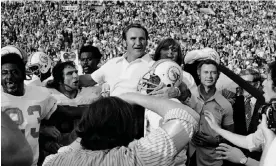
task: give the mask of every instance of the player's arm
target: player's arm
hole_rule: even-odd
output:
[[[165,118],[166,114],[170,111],[174,109],[181,109],[183,112],[186,111],[194,117],[198,117],[194,119],[200,118],[199,117],[199,115],[193,110],[189,108],[190,112],[187,107],[187,106],[184,105],[167,99],[153,96],[148,96],[136,93],[129,93],[118,96],[122,98],[122,99],[132,104],[137,104],[142,106],[158,114],[162,117]],[[190,135],[183,126],[181,120],[177,118],[174,118],[165,123],[162,127],[172,139],[174,141],[176,149],[178,152],[184,148],[184,147],[190,139]]]
[[[88,110],[89,106],[90,105],[80,105],[76,107],[76,106],[60,105],[58,105],[56,111],[57,113],[62,114],[70,118],[76,119],[77,118],[81,118],[81,117],[86,110]]]
[[[9,166],[16,165],[29,166],[32,164],[33,160],[33,154],[31,148],[22,132],[18,129],[18,127],[5,113],[1,112],[1,165],[11,165]]]
[[[81,87],[87,87],[96,85],[98,83],[100,84],[106,82],[105,79],[106,72],[110,72],[109,62],[110,63],[109,61],[107,62],[102,66],[91,74],[80,75],[79,78],[79,83]]]
[[[191,97],[192,93],[191,95],[191,92],[185,83],[184,84],[183,80],[179,86],[180,94],[178,98],[182,103],[188,103],[188,101]]]
[[[87,74],[83,75],[79,75],[79,85],[82,87],[86,87],[93,86],[97,84],[97,82],[93,80],[90,74]]]

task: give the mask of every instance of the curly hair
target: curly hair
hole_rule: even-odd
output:
[[[15,53],[7,53],[9,54],[5,54],[4,56],[1,56],[1,66],[7,63],[9,63],[17,65],[22,74],[22,76],[23,80],[22,81],[25,79],[26,79],[26,70],[25,65],[23,59],[20,57],[21,56]]]
[[[132,106],[128,103],[117,97],[107,97],[99,100],[90,105],[88,110],[84,113],[76,130],[78,137],[82,138],[81,143],[84,149],[95,150],[100,150],[111,149],[115,147],[122,146],[126,146],[132,141],[133,141],[137,133],[137,124],[136,115]]]
[[[98,48],[91,45],[86,45],[84,46],[83,46],[80,48],[79,59],[81,59],[81,54],[84,52],[91,52],[93,57],[93,58],[97,59],[101,59],[102,58],[102,54],[100,52]]]

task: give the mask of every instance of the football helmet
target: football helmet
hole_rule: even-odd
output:
[[[46,54],[42,52],[34,52],[29,58],[29,60],[27,64],[27,70],[31,72],[32,74],[36,74],[36,75],[40,76],[41,73],[44,74],[48,72],[51,68],[51,64],[52,64],[50,57]]]
[[[216,61],[216,63],[220,64],[220,59],[219,55],[214,49],[206,47],[207,48],[204,48],[200,50],[193,50],[187,53],[184,59],[184,63],[187,64],[192,64],[196,61],[206,60],[207,59],[211,59],[215,61]]]
[[[26,52],[22,49],[16,46],[12,45],[7,45],[9,46],[6,46],[2,48],[1,49],[1,57],[9,53],[15,53],[19,55],[23,60],[24,64],[26,64],[28,60],[28,56]]]
[[[151,69],[139,80],[138,87],[138,91],[139,91],[144,94],[148,94],[153,91],[162,88],[162,86],[173,87],[177,87],[181,84],[183,77],[182,69],[181,68],[177,63],[169,59],[163,59],[154,63]]]

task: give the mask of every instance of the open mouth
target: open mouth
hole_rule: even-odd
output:
[[[11,82],[7,82],[6,84],[8,88],[15,88],[15,82],[9,81]]]
[[[87,70],[89,70],[89,68],[90,67],[86,66],[82,69]]]
[[[74,85],[78,85],[79,81],[74,81],[73,83]]]
[[[134,48],[134,49],[140,51],[144,49],[141,47],[136,47],[138,48]]]

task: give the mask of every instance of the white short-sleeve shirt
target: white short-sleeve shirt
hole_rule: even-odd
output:
[[[276,164],[275,156],[276,152],[276,138],[274,138],[273,142],[271,144],[267,154],[264,160],[264,166],[275,166]]]
[[[261,129],[258,129],[255,133],[249,134],[251,135],[246,136],[247,143],[247,147],[249,150],[250,151],[260,151],[262,150],[265,143],[265,140],[262,132]]]
[[[142,57],[135,60],[129,63],[125,58],[125,56],[113,58],[106,63],[100,68],[91,74],[92,79],[98,83],[100,84],[104,83],[108,83],[110,86],[110,94],[111,96],[115,96],[128,92],[137,92],[137,86],[140,79],[143,75],[147,73],[155,61],[153,61],[149,54],[147,54]]]

